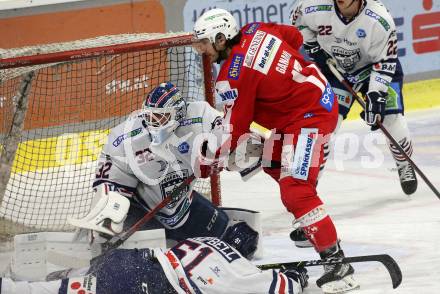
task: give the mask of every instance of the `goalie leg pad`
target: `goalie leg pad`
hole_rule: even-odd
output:
[[[192,195],[193,199],[190,208],[190,212],[188,218],[183,225],[175,229],[166,229],[166,237],[178,241],[188,238],[201,236],[208,237],[216,237],[221,238],[226,229],[229,219],[226,213],[220,209],[216,207],[204,197],[193,190]]]

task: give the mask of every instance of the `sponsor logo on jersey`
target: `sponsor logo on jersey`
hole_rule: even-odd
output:
[[[339,106],[343,106],[349,109],[351,104],[351,102],[352,100],[350,95],[338,94],[337,94],[335,90],[335,95],[338,100],[338,102]]]
[[[175,187],[181,183],[187,178],[188,178],[189,174],[188,170],[184,169],[183,170],[175,171],[169,173],[165,175],[164,179],[161,181],[160,186],[162,197],[164,198],[175,189]],[[174,208],[178,203],[181,198],[182,197],[186,196],[189,190],[189,186],[188,186],[180,192],[180,195],[176,195],[176,197],[174,197],[175,201],[171,201],[166,207],[170,209]]]
[[[213,267],[209,267],[212,272],[218,277],[220,277],[220,273],[221,271],[219,267],[217,266]]]
[[[332,11],[333,5],[317,5],[313,6],[310,6],[305,8],[305,14],[307,14],[322,11]]]
[[[167,258],[170,264],[172,265],[173,269],[176,269],[180,264],[178,260],[174,254],[170,251],[167,251],[165,254],[165,255]]]
[[[255,33],[260,26],[260,24],[258,23],[251,23],[253,24],[249,24],[248,28],[244,31],[244,34],[249,35],[251,35]]]
[[[214,249],[223,256],[225,260],[229,263],[233,262],[233,261],[241,258],[230,246],[230,245],[223,241],[215,237],[197,237],[192,239],[207,245]]]
[[[189,144],[186,142],[181,143],[178,147],[178,151],[183,154],[188,153],[188,152],[190,148]]]
[[[190,118],[183,120],[179,123],[179,126],[185,126],[194,124],[201,123],[203,122],[203,118],[201,117],[196,117],[194,118]]]
[[[258,50],[263,40],[266,35],[266,33],[262,31],[257,31],[252,40],[249,46],[245,56],[244,66],[250,68],[251,68],[255,58],[258,52]]]
[[[355,67],[356,63],[360,61],[361,57],[359,48],[352,50],[346,49],[342,47],[337,46],[333,46],[331,49],[333,54],[339,66],[345,70],[348,71],[352,70]]]
[[[222,101],[224,102],[227,101],[233,101],[237,99],[238,95],[238,89],[234,88],[227,91],[225,91],[221,93],[219,93],[220,96]]]
[[[307,180],[308,178],[309,171],[312,161],[313,150],[315,143],[317,139],[318,129],[303,128],[299,137],[295,150],[292,175],[295,178],[303,180]]]
[[[378,21],[384,28],[387,32],[390,28],[390,26],[388,22],[382,17],[371,10],[370,9],[366,9],[365,12],[366,15]]]
[[[290,59],[292,55],[288,52],[284,50],[283,51],[277,64],[276,69],[276,70],[282,74],[285,74],[289,64]]]
[[[359,43],[348,40],[345,36],[344,38],[335,37],[335,42],[339,44],[341,43],[345,43],[346,44],[349,46],[357,46],[357,44]]]
[[[89,294],[96,294],[96,289],[97,279],[94,275],[90,274],[86,276],[81,278],[71,278],[68,280],[67,293],[68,294],[76,294],[80,293]]]
[[[237,80],[239,77],[244,57],[242,54],[235,54],[232,58],[232,60],[228,70],[228,78],[235,80]]]
[[[320,99],[320,103],[322,107],[324,107],[329,113],[332,110],[334,101],[334,95],[333,91],[328,83],[327,83],[326,87]]]
[[[357,37],[360,38],[365,38],[366,36],[366,31],[363,29],[358,29],[356,32]]]
[[[352,74],[349,74],[345,76],[346,78],[350,83],[355,84],[359,83],[363,81],[369,77],[371,73],[371,68],[369,67],[356,74],[350,75]]]
[[[383,63],[379,62],[374,65],[374,70],[376,71],[385,72],[389,73],[394,74],[396,69],[396,63],[394,62],[385,62]]]
[[[388,86],[389,84],[390,83],[386,80],[378,76],[376,76],[375,78],[375,82],[376,81],[384,85]]]
[[[264,40],[259,50],[253,66],[253,70],[254,69],[266,75],[268,72],[275,58],[275,56],[280,46],[282,41],[280,39],[273,35],[268,34]]]
[[[200,281],[205,285],[209,284],[208,283],[207,281],[200,276],[199,275],[196,279]]]
[[[112,143],[114,147],[116,147],[120,145],[124,140],[128,138],[137,136],[138,134],[142,133],[142,129],[141,127],[121,135],[116,138]]]

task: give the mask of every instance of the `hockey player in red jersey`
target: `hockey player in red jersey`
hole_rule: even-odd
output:
[[[334,258],[345,256],[339,245],[335,227],[316,191],[316,185],[319,172],[323,168],[328,152],[328,140],[336,126],[338,115],[338,106],[332,90],[326,79],[315,64],[305,61],[298,51],[303,39],[300,32],[292,26],[263,23],[251,23],[239,29],[233,16],[223,9],[212,9],[201,15],[194,25],[194,34],[200,42],[195,49],[201,54],[206,54],[212,62],[222,63],[215,86],[217,92],[225,104],[225,122],[230,125],[225,128],[225,132],[229,134],[230,152],[234,149],[248,131],[252,120],[273,132],[272,139],[265,143],[263,161],[271,164],[264,164],[264,171],[277,181],[280,187],[282,202],[304,230],[306,235],[322,258]],[[326,266],[324,275],[316,282],[327,293],[335,293],[341,289],[347,291],[359,287],[353,277],[354,270],[349,263],[336,266]],[[216,153],[221,156],[225,149],[224,145]]]

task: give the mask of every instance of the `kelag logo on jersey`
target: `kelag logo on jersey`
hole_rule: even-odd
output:
[[[369,9],[366,9],[365,12],[366,15],[372,18],[377,20],[384,28],[387,32],[390,28],[390,26],[388,22],[382,17]]]
[[[334,94],[329,84],[327,83],[326,87],[320,99],[320,104],[329,112],[331,112],[333,106],[334,100]]]
[[[244,57],[242,54],[235,54],[232,59],[228,72],[228,78],[235,80],[236,80],[239,78],[240,72]]]
[[[305,8],[305,14],[307,14],[320,11],[331,11],[333,6],[334,5],[317,5],[315,6],[310,6]]]
[[[249,24],[248,28],[244,31],[244,34],[249,35],[250,35],[254,34],[259,27],[261,25],[258,23],[251,23],[253,24]]]
[[[228,101],[235,101],[238,96],[238,90],[236,88],[220,93],[219,94],[223,102]]]
[[[183,154],[184,154],[188,152],[190,148],[189,144],[186,142],[181,143],[178,147],[178,151]]]

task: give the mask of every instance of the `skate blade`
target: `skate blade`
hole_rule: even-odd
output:
[[[321,286],[322,291],[326,294],[339,294],[348,292],[354,290],[359,289],[360,287],[359,283],[354,280],[353,275],[349,275],[338,281],[329,282]]]
[[[294,242],[296,247],[301,248],[309,248],[313,247],[312,243],[308,240],[304,241],[296,241]]]

